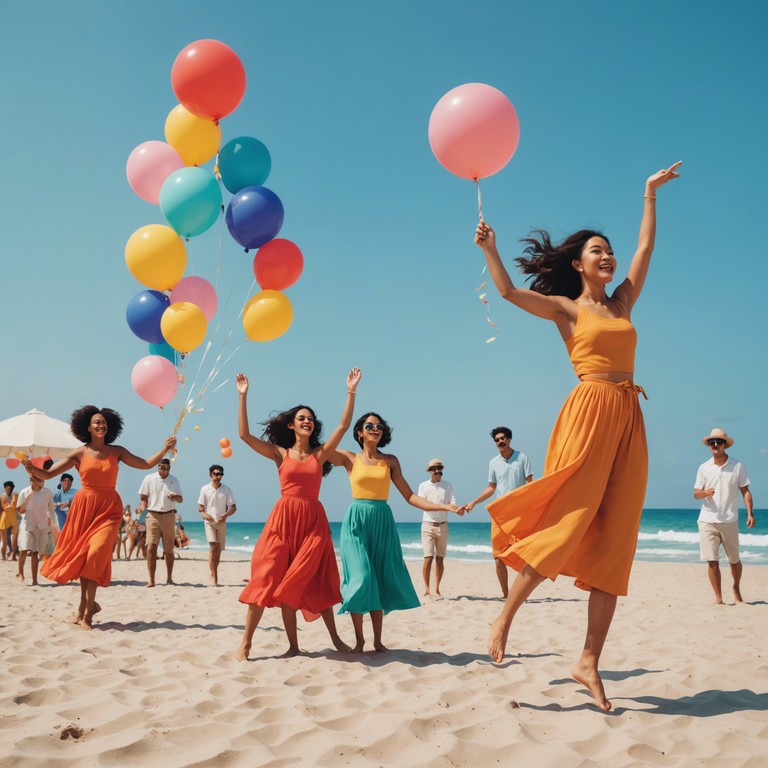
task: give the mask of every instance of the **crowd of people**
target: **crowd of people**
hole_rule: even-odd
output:
[[[647,450],[639,396],[646,394],[634,380],[635,329],[629,317],[644,285],[654,247],[657,189],[679,176],[677,163],[647,178],[638,244],[626,279],[609,295],[606,290],[617,268],[610,242],[602,232],[582,229],[555,245],[546,231],[533,232],[517,265],[533,279],[529,290],[515,287],[498,253],[494,230],[482,220],[474,233],[492,280],[503,298],[535,316],[552,321],[560,332],[579,381],[562,408],[550,438],[543,475],[535,481],[529,458],[512,447],[512,431],[503,425],[490,431],[498,453],[489,463],[488,484],[471,502],[459,507],[440,458],[427,462],[429,477],[414,494],[395,455],[383,452],[393,433],[383,416],[368,410],[352,425],[360,369],[352,369],[346,379],[346,397],[339,424],[325,441],[314,409],[302,404],[269,419],[261,438],[250,431],[247,401],[249,382],[244,374],[237,375],[239,437],[257,454],[275,463],[282,491],[253,550],[250,577],[238,600],[247,606],[243,636],[234,656],[248,660],[256,628],[266,607],[280,607],[290,655],[298,654],[297,613],[309,621],[322,617],[335,649],[361,653],[365,647],[364,616],[370,616],[375,651],[384,652],[383,627],[385,614],[421,605],[407,570],[388,498],[392,484],[409,504],[423,511],[422,531],[424,595],[439,595],[447,548],[449,514],[463,515],[491,496],[492,548],[505,605],[491,626],[487,652],[495,663],[503,660],[512,620],[543,579],[566,575],[589,594],[585,643],[570,676],[588,688],[600,710],[611,709],[597,668],[619,595],[626,595],[646,488]],[[184,539],[176,507],[184,500],[166,454],[175,448],[172,436],[146,460],[113,443],[122,430],[121,416],[111,409],[86,406],[73,413],[71,429],[83,446],[42,471],[26,460],[31,486],[16,496],[13,483],[6,483],[1,521],[3,554],[15,556],[17,534],[21,580],[27,553],[36,584],[39,560],[48,555],[38,570],[45,577],[61,583],[79,579],[82,595],[73,619],[88,630],[101,607],[95,600],[97,588],[109,584],[112,558],[145,552],[149,587],[153,587],[161,542],[168,584],[173,584],[174,547]],[[732,569],[735,599],[741,600],[736,512],[739,490],[747,506],[749,527],[755,522],[747,471],[724,452],[734,441],[720,429],[703,438],[713,457],[699,469],[693,496],[703,501],[700,519],[702,559],[706,559],[717,602],[722,600],[718,561],[722,543]],[[215,463],[197,501],[208,543],[211,585],[217,585],[220,556],[226,545],[226,521],[238,509],[232,489],[223,484],[224,469]],[[333,464],[348,472],[352,499],[341,526],[339,573],[327,517],[318,496],[322,479]],[[139,469],[155,469],[142,483],[136,516],[123,507],[115,488],[120,463]],[[344,644],[336,628],[336,608],[351,617],[355,645]],[[339,449],[342,437],[351,428],[358,452]],[[62,476],[56,496],[43,490],[43,481]],[[70,468],[78,469],[83,487],[72,495]],[[508,582],[507,567],[518,572],[511,586]],[[59,539],[50,553],[48,532]]]

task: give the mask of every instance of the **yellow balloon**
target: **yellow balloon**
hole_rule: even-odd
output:
[[[202,165],[216,155],[221,143],[221,128],[216,123],[194,115],[181,105],[177,105],[168,115],[165,125],[165,134],[167,142],[178,152],[187,166]]]
[[[282,292],[269,289],[260,292],[249,299],[245,306],[243,316],[243,325],[247,336],[250,340],[263,342],[273,340],[284,334],[291,325],[293,317],[293,309],[290,301]]]
[[[160,321],[162,335],[170,346],[181,353],[187,353],[198,347],[204,341],[207,331],[207,323],[204,313],[197,305],[190,302],[177,302],[172,304],[164,311]]]
[[[132,275],[141,283],[149,288],[161,291],[169,290],[175,286],[183,276],[187,263],[187,252],[182,238],[168,226],[153,224],[142,227],[134,232],[126,243],[125,256],[127,266]]]

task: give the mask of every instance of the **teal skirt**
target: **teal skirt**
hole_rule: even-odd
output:
[[[417,607],[421,604],[413,585],[403,559],[401,546],[391,509],[385,501],[355,499],[347,510],[342,524],[340,542],[343,576],[341,587],[342,603],[339,613],[367,613],[381,609],[385,613]]]

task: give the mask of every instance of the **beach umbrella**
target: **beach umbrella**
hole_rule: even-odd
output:
[[[12,456],[15,452],[20,451],[30,455],[48,455],[54,458],[64,458],[74,449],[81,447],[82,443],[71,434],[69,424],[49,416],[36,408],[25,413],[0,421],[0,457]]]

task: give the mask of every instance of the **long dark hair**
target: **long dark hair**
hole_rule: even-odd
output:
[[[580,230],[570,235],[557,245],[553,245],[549,233],[542,229],[532,231],[530,236],[520,241],[528,244],[524,251],[529,257],[519,257],[515,260],[524,274],[535,276],[530,284],[530,289],[545,295],[560,295],[576,300],[582,292],[582,284],[580,274],[574,269],[572,261],[580,260],[585,243],[593,237],[600,237],[609,242],[603,233],[593,230]]]
[[[119,413],[109,408],[98,408],[91,404],[83,406],[72,413],[70,423],[70,431],[82,443],[87,444],[91,442],[91,436],[88,430],[92,417],[97,414],[103,415],[107,424],[107,432],[104,439],[105,444],[112,444],[122,432],[123,426],[123,420]]]
[[[309,446],[313,451],[322,445],[322,434],[323,424],[317,418],[313,409],[306,405],[299,404],[291,409],[278,413],[263,423],[264,427],[262,438],[271,443],[287,449],[293,448],[296,441],[296,433],[288,425],[294,421],[298,412],[303,409],[310,412],[314,420],[314,428],[309,438]],[[327,475],[331,470],[333,466],[330,462],[324,462],[323,467],[323,476]]]

